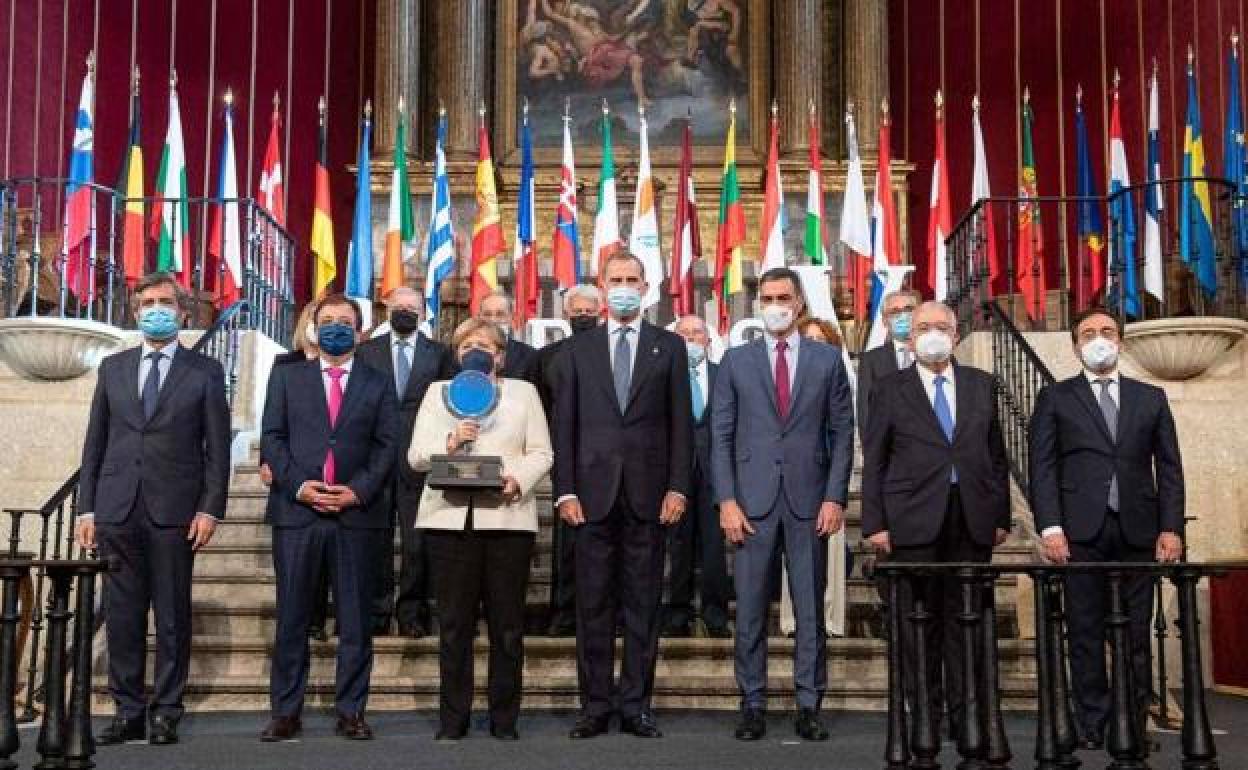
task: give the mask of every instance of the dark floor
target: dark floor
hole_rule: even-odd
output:
[[[371,720],[379,736],[373,742],[349,742],[334,737],[328,715],[308,715],[302,740],[294,744],[260,744],[257,739],[266,715],[231,713],[189,714],[182,723],[182,744],[164,749],[139,745],[103,748],[96,757],[97,767],[131,770],[265,769],[334,770],[365,768],[372,770],[428,768],[509,770],[527,768],[556,768],[600,770],[654,768],[734,770],[835,769],[856,770],[882,767],[884,714],[834,713],[824,717],[834,737],[827,743],[802,743],[795,738],[788,715],[773,715],[766,740],[751,744],[733,740],[734,714],[715,712],[660,713],[657,720],[667,737],[648,741],[617,733],[587,741],[572,742],[565,735],[571,723],[570,715],[546,713],[526,714],[520,724],[522,739],[517,743],[498,742],[480,726],[460,743],[438,743],[433,740],[436,724],[432,713],[377,713]],[[1223,770],[1248,768],[1248,699],[1211,696],[1209,705]],[[1033,767],[1034,719],[1011,715],[1006,722],[1017,769]],[[1179,735],[1161,734],[1162,753],[1149,763],[1154,770],[1180,767]],[[21,730],[23,745],[16,758],[24,768],[33,765],[36,728]],[[1100,770],[1108,765],[1108,756],[1081,752],[1084,770]],[[947,769],[958,762],[952,746],[946,743],[940,760]]]

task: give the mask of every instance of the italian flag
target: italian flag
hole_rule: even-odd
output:
[[[388,211],[388,221],[385,240],[380,292],[382,298],[386,297],[391,291],[404,285],[404,264],[406,253],[415,246],[416,233],[406,163],[406,139],[404,103],[401,98],[398,107],[399,112]]]
[[[617,193],[608,106],[604,102],[602,124],[602,156],[593,242],[593,252],[600,275],[606,259],[621,246],[619,227]]]
[[[175,73],[171,78],[170,87],[168,127],[156,178],[156,202],[151,223],[151,237],[158,242],[157,270],[175,274],[182,285],[189,288],[192,269],[190,254],[188,188],[186,164]]]
[[[744,211],[740,197],[739,179],[735,159],[735,102],[730,107],[730,121],[727,135],[720,198],[718,238],[716,256],[716,277],[714,289],[717,294],[720,334],[727,333],[729,324],[727,297],[743,291],[743,256],[742,249],[746,232]]]

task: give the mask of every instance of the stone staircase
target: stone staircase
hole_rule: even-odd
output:
[[[196,560],[193,596],[193,637],[187,705],[195,710],[268,710],[268,678],[276,616],[269,528],[262,522],[267,489],[260,483],[254,451],[250,460],[234,469],[227,519]],[[836,709],[882,709],[886,705],[887,667],[874,586],[860,575],[858,476],[854,472],[848,526],[849,542],[855,546],[855,567],[848,585],[847,637],[828,639],[828,688],[825,706]],[[738,694],[733,673],[733,640],[697,637],[685,639],[662,639],[655,683],[656,708],[737,709]],[[438,695],[437,637],[414,640],[390,636],[377,638],[369,704],[371,709],[435,709]],[[526,639],[525,708],[572,709],[578,706],[574,639],[529,635]],[[1001,635],[1002,685],[1006,708],[1028,708],[1034,691],[1033,642],[1019,638],[1015,578],[1001,579],[996,590]],[[772,607],[770,648],[770,707],[780,710],[792,708],[792,640],[779,635],[777,604]],[[550,582],[550,508],[546,499],[530,582],[527,609],[535,629],[545,614]],[[309,706],[332,706],[335,641],[311,642],[311,667],[308,694]],[[476,644],[477,694],[483,703],[487,648],[483,633]],[[1030,546],[1016,534],[996,558],[1012,560],[1028,557]],[[97,697],[106,700],[103,675],[97,677]]]

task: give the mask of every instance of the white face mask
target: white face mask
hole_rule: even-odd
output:
[[[794,311],[790,306],[777,304],[764,305],[761,313],[763,322],[766,330],[774,334],[786,331],[792,324],[794,317]]]
[[[1119,353],[1118,344],[1104,337],[1097,336],[1082,346],[1080,352],[1083,363],[1088,369],[1096,373],[1105,372],[1113,369],[1117,362]]]
[[[946,362],[950,359],[953,349],[953,341],[951,336],[945,332],[935,330],[921,333],[915,340],[915,350],[917,358],[924,364],[937,364]]]

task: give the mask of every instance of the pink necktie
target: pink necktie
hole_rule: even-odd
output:
[[[342,377],[346,374],[346,370],[339,367],[331,367],[325,371],[331,380],[328,401],[328,409],[331,427],[335,426],[343,399]],[[331,485],[336,483],[335,473],[336,469],[334,454],[332,448],[327,452],[323,474],[324,482]]]
[[[787,341],[783,339],[778,339],[776,344],[775,379],[776,396],[779,415],[783,421],[787,418],[790,406],[790,375],[788,363],[785,354],[788,348]]]

